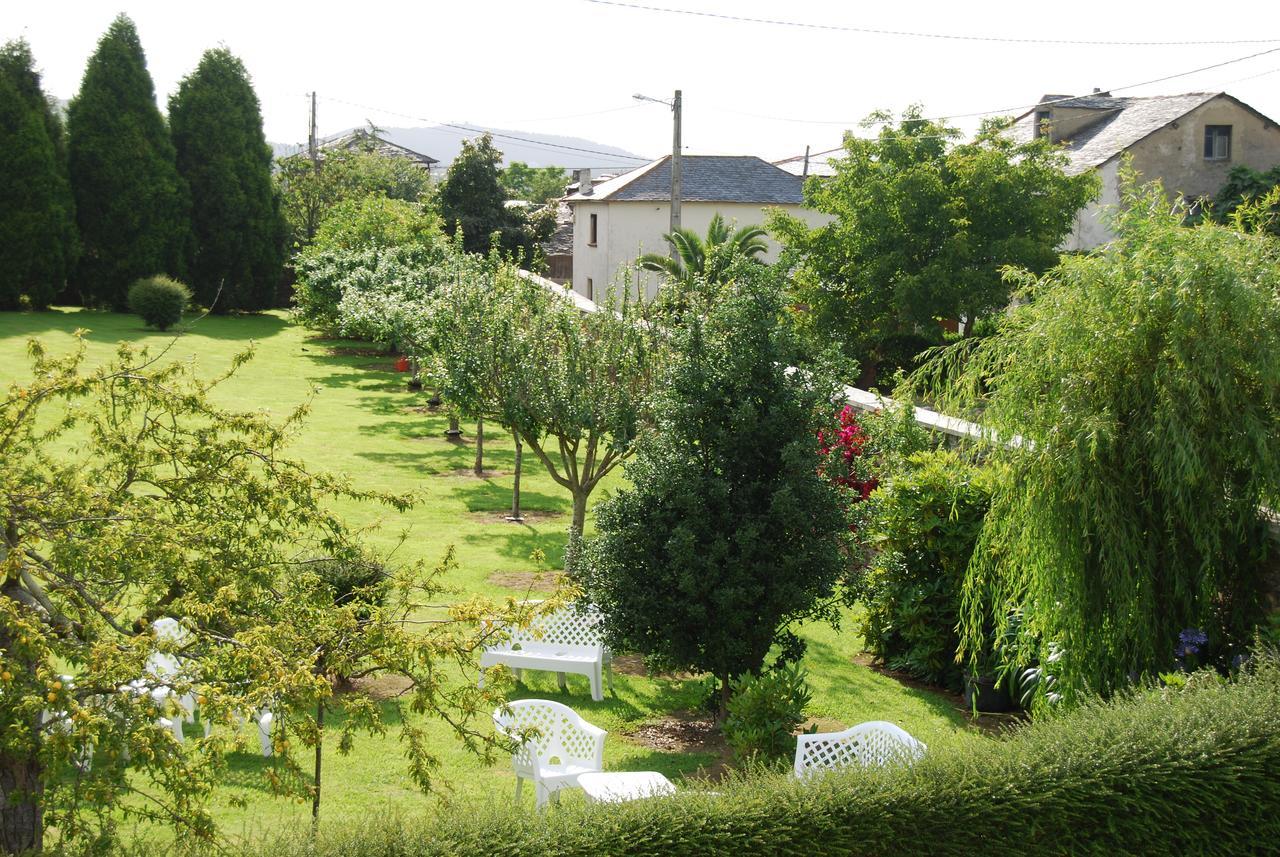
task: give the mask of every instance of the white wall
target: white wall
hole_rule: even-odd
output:
[[[1072,231],[1059,249],[1066,251],[1083,251],[1090,250],[1114,239],[1115,234],[1105,222],[1108,209],[1117,206],[1119,202],[1118,175],[1120,159],[1116,158],[1102,165],[1097,171],[1101,183],[1100,196],[1077,213]]]
[[[620,271],[633,267],[635,258],[645,253],[669,254],[669,246],[661,237],[669,231],[669,203],[595,201],[574,202],[573,288],[577,293],[595,300],[602,300],[615,280],[620,283]],[[734,229],[747,225],[765,225],[770,207],[740,203],[685,202],[681,207],[681,226],[704,235],[714,214],[719,212]],[[778,207],[816,226],[831,221],[831,216],[797,205]],[[658,284],[657,276],[649,272],[638,272],[631,281],[643,285],[646,296],[653,297]],[[767,262],[776,261],[780,247],[772,238],[768,238],[769,250],[764,257]],[[597,244],[589,245],[590,217],[593,213],[597,216]],[[588,279],[593,284],[589,294]]]

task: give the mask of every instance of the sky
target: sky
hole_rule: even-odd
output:
[[[652,158],[671,151],[671,117],[665,105],[634,101],[634,92],[668,100],[676,88],[683,90],[685,154],[756,154],[771,160],[839,146],[842,134],[873,110],[923,105],[926,116],[957,116],[984,111],[1020,112],[1046,93],[1081,94],[1096,87],[1126,96],[1225,90],[1263,113],[1280,120],[1280,12],[1272,2],[1035,2],[911,2],[866,4],[817,0],[635,0],[636,5],[782,21],[803,26],[736,21],[580,0],[472,0],[322,4],[255,2],[180,3],[119,0],[115,3],[61,2],[5,3],[0,11],[0,39],[27,38],[50,94],[72,98],[97,40],[119,10],[134,18],[162,106],[207,48],[224,45],[244,59],[262,103],[267,139],[280,143],[303,142],[307,134],[308,92],[318,92],[318,127],[322,136],[371,121],[384,128],[445,122],[585,137]],[[880,34],[818,27],[855,28],[996,39],[1156,42],[1237,42],[1232,44],[1118,45],[1053,44]],[[1156,84],[1119,88],[1267,51],[1265,55]],[[977,117],[954,120],[966,132],[976,127]]]

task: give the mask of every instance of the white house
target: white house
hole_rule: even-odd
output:
[[[1280,163],[1280,129],[1275,121],[1222,91],[1150,97],[1114,97],[1104,91],[1082,96],[1045,95],[1035,109],[1018,117],[1010,133],[1018,140],[1046,136],[1063,147],[1069,159],[1068,174],[1097,170],[1102,183],[1101,197],[1078,213],[1074,230],[1062,249],[1089,250],[1115,238],[1102,216],[1105,208],[1118,204],[1118,172],[1124,155],[1129,155],[1143,181],[1160,179],[1169,194],[1181,193],[1190,200],[1217,195],[1231,168],[1242,164],[1263,172]]]
[[[671,249],[663,237],[670,228],[671,159],[669,155],[632,171],[597,184],[579,181],[579,190],[564,199],[573,209],[573,244],[572,285],[575,292],[597,301],[624,268],[635,268],[635,259],[645,253],[668,253]],[[683,156],[682,165],[681,226],[703,235],[716,212],[732,225],[764,225],[769,209],[780,208],[816,226],[830,221],[830,216],[802,207],[802,178],[754,156]],[[653,297],[659,281],[656,274],[636,270],[633,281],[642,284],[647,295]],[[775,261],[779,250],[778,245],[770,239],[765,261]]]

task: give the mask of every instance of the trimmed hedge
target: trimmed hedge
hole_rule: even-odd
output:
[[[1019,855],[1144,854],[1248,854],[1269,852],[1280,839],[1280,666],[1271,657],[1234,683],[1225,683],[1212,673],[1194,674],[1185,689],[1152,690],[1087,704],[1065,715],[1036,722],[996,741],[960,741],[933,747],[922,761],[909,768],[844,772],[804,785],[779,775],[747,778],[716,786],[720,796],[687,792],[675,797],[610,806],[568,804],[541,817],[503,803],[407,819],[381,819],[367,827],[258,842],[241,853],[292,857],[360,854],[369,857],[448,854],[555,855],[823,855],[927,854],[934,857],[1006,852]]]

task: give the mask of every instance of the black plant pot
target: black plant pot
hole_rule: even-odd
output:
[[[996,679],[992,676],[981,676],[976,679],[966,676],[964,696],[966,706],[973,711],[976,697],[976,711],[987,713],[1001,713],[1013,710],[1014,706],[1012,699],[1006,689],[1002,686],[997,686]]]

